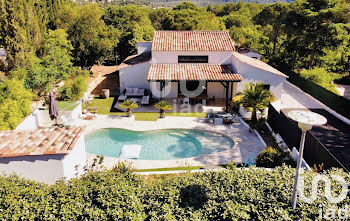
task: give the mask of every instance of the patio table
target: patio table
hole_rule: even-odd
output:
[[[141,100],[142,99],[136,98],[131,98],[130,100],[134,102],[135,103],[140,104]]]

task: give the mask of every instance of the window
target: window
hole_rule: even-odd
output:
[[[184,56],[180,55],[182,56],[178,56],[178,63],[208,63],[208,56]]]

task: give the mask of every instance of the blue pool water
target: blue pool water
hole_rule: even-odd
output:
[[[118,158],[124,145],[131,145],[136,144],[142,146],[139,159],[142,160],[170,160],[175,159],[188,158],[227,150],[233,147],[234,143],[231,139],[224,135],[197,130],[179,129],[175,129],[151,131],[139,132],[113,128],[106,129],[101,129],[88,134],[85,139],[86,145],[86,151],[93,154]]]

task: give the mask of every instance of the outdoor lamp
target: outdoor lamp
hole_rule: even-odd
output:
[[[318,114],[310,111],[295,110],[288,113],[288,117],[298,122],[298,126],[302,131],[300,144],[299,151],[299,155],[297,163],[296,173],[293,191],[292,200],[291,204],[293,209],[293,211],[296,207],[297,193],[297,189],[299,180],[299,176],[302,160],[304,146],[306,133],[307,131],[312,129],[313,125],[322,125],[326,123],[327,119],[321,115]]]

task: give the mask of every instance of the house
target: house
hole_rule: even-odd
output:
[[[264,82],[266,88],[270,90],[278,100],[281,98],[283,83],[287,76],[263,62],[245,55],[237,52],[228,31],[155,31],[153,41],[151,42],[138,42],[138,54],[128,57],[119,67],[119,78],[121,91],[141,88],[150,90],[155,97],[168,98],[195,97],[222,98],[226,100],[226,109],[228,106],[228,100],[232,98],[236,93],[244,89],[244,83],[251,82]]]
[[[77,176],[83,173],[86,161],[84,134],[85,127],[77,127],[65,128],[54,127],[30,130],[0,131],[0,173],[10,174],[15,173],[21,177],[49,184],[53,184],[60,179],[65,178],[69,179]]]
[[[253,49],[249,48],[238,48],[237,51],[239,53],[247,56],[253,58],[260,60],[261,60],[261,54],[257,51]]]

